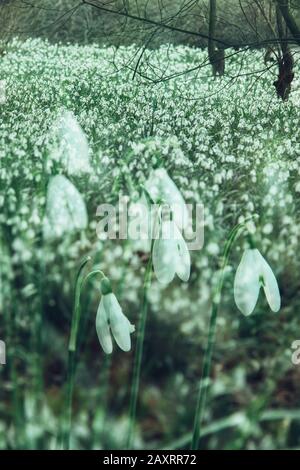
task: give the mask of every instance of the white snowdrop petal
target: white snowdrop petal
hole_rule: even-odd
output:
[[[45,239],[57,238],[61,237],[64,233],[71,232],[77,230],[82,230],[86,228],[88,224],[88,218],[85,203],[81,195],[77,189],[67,178],[62,175],[57,175],[52,177],[49,183],[47,193],[46,215],[44,221],[43,230]]]
[[[87,139],[76,118],[73,113],[69,111],[65,111],[56,121],[53,127],[54,134],[56,138],[58,147],[54,148],[49,157],[61,161],[65,166],[69,175],[79,175],[83,173],[89,173],[91,169],[89,158],[89,147]]]
[[[263,287],[267,300],[272,311],[277,312],[280,310],[281,304],[281,299],[278,284],[275,276],[270,266],[262,255],[259,253],[260,260],[261,266],[261,275],[263,278],[264,284],[263,282]]]
[[[237,306],[244,315],[250,315],[253,311],[257,302],[260,289],[259,274],[259,263],[255,249],[247,249],[244,253],[235,275],[234,286],[234,298]]]
[[[169,176],[166,170],[162,168],[152,171],[148,180],[145,185],[145,186],[151,197],[155,202],[159,199],[161,199],[170,206],[173,212],[174,219],[176,223],[179,228],[183,228],[187,226],[189,218],[188,211],[184,200],[179,190],[173,181]]]
[[[130,335],[134,330],[134,328],[123,313],[119,303],[116,297],[113,293],[109,293],[103,297],[104,306],[108,316],[112,334],[118,345],[122,350],[126,352],[131,349],[131,339]]]
[[[111,354],[113,349],[112,341],[108,322],[108,318],[107,313],[104,302],[105,296],[101,298],[101,300],[98,309],[96,319],[96,330],[98,337],[100,343],[103,349],[106,354]]]
[[[176,272],[180,279],[185,282],[189,281],[191,267],[191,263],[190,254],[186,243],[180,232],[174,222],[174,237],[176,241],[177,246],[176,267]]]
[[[173,280],[176,273],[176,268],[178,264],[178,253],[177,242],[174,237],[174,228],[175,224],[173,224],[169,221],[162,221],[160,229],[160,236],[154,243],[152,257],[153,255],[153,266],[155,274],[158,280],[163,284],[169,284]]]
[[[164,240],[160,238],[157,240],[155,240],[153,248],[153,266],[155,274],[160,283],[167,284],[171,283],[174,278],[176,271],[174,264],[174,253],[176,256],[176,245],[173,240]]]

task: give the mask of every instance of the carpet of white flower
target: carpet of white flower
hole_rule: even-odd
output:
[[[3,227],[4,239],[1,262],[3,288],[0,304],[6,305],[13,296],[16,312],[24,311],[17,318],[20,330],[30,328],[30,318],[40,306],[41,295],[54,316],[57,308],[65,314],[64,299],[70,299],[75,270],[81,257],[88,252],[94,254],[104,270],[117,285],[130,320],[135,323],[145,266],[141,254],[135,252],[130,243],[98,239],[96,233],[97,222],[96,209],[100,203],[117,201],[119,193],[133,197],[133,190],[127,186],[124,175],[130,174],[134,186],[144,182],[153,166],[161,162],[181,190],[187,202],[202,202],[205,209],[205,240],[203,250],[191,252],[192,270],[189,285],[175,281],[166,291],[155,281],[151,292],[151,311],[157,320],[176,325],[178,344],[196,344],[202,348],[206,337],[213,273],[220,268],[220,258],[228,233],[238,221],[252,214],[258,214],[256,235],[260,251],[266,256],[278,278],[281,289],[283,306],[280,316],[270,313],[263,298],[258,305],[258,317],[265,315],[271,337],[279,333],[286,315],[298,314],[299,300],[296,295],[300,277],[300,79],[300,67],[296,64],[296,78],[290,100],[284,104],[276,98],[272,84],[276,70],[263,73],[262,51],[233,52],[227,61],[225,78],[208,77],[208,69],[197,66],[206,60],[206,52],[181,46],[164,46],[156,51],[145,51],[135,72],[141,52],[132,47],[107,48],[53,45],[35,39],[20,43],[15,39],[0,62],[0,79],[6,80],[6,101],[0,108],[0,222]],[[62,240],[48,243],[42,241],[42,224],[46,202],[46,192],[49,176],[62,173],[71,180],[83,196],[88,210],[89,225],[85,233],[64,236]],[[86,174],[78,177],[67,170],[59,160],[49,159],[52,124],[63,110],[72,111],[86,134],[90,148],[91,164]],[[231,260],[232,271],[226,281],[223,308],[218,320],[221,345],[215,347],[221,355],[230,345],[231,338],[239,334],[249,337],[239,323],[244,320],[251,331],[253,319],[243,319],[234,304],[232,291],[233,275],[245,246],[243,238],[235,247]],[[288,329],[286,336],[276,342],[284,356],[295,336]],[[273,372],[279,363],[286,369],[274,351],[268,366]],[[14,277],[22,284],[17,299],[11,281]]]

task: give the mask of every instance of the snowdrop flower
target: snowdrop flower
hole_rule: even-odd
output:
[[[45,238],[48,239],[59,238],[65,233],[69,233],[78,230],[82,230],[87,228],[88,222],[87,212],[84,200],[74,185],[63,175],[56,175],[50,179],[47,192],[46,213],[43,225],[43,233]]]
[[[273,272],[270,266],[257,249],[252,248],[245,251],[237,270],[234,282],[234,296],[236,304],[240,311],[245,315],[250,315],[254,309],[258,299],[260,288],[263,287],[267,300],[272,311],[278,312],[280,308],[281,302],[279,290],[277,282]]]
[[[191,266],[190,254],[185,241],[177,227],[176,223],[172,220],[162,220],[161,223],[159,237],[154,243],[152,256],[153,258],[153,265],[156,276],[161,283],[166,284],[171,283],[176,273],[182,281],[187,282],[190,276],[190,264]]]
[[[76,118],[73,113],[69,111],[65,111],[57,120],[54,124],[53,130],[57,146],[51,151],[50,158],[60,161],[64,164],[68,174],[73,175],[79,175],[83,173],[89,173],[91,169],[89,157],[89,147],[87,139]]]
[[[174,221],[180,229],[184,228],[187,226],[189,218],[188,210],[184,200],[179,190],[164,168],[160,168],[152,171],[145,185],[145,187],[152,199],[155,203],[163,201],[165,203],[169,205],[172,210]]]
[[[134,332],[135,328],[129,321],[123,313],[116,296],[112,292],[110,282],[106,277],[101,282],[101,289],[102,297],[98,309],[96,319],[96,330],[101,346],[106,354],[111,354],[113,349],[112,335],[120,348],[121,349],[126,352],[131,349],[131,341],[130,334]]]

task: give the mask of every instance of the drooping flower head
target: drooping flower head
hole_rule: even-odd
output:
[[[245,250],[235,276],[234,285],[234,296],[236,304],[240,311],[245,315],[250,315],[253,311],[256,305],[261,287],[262,287],[266,296],[269,305],[272,311],[277,312],[279,311],[281,304],[280,294],[276,278],[271,268],[259,251],[255,248]]]
[[[167,208],[169,213],[169,219],[165,218],[161,210],[156,213],[155,218],[156,223],[151,222],[154,229],[151,234],[155,240],[153,246],[153,265],[154,271],[159,282],[166,284],[170,283],[174,278],[176,273],[183,281],[187,282],[190,276],[190,267],[191,263],[190,256],[187,245],[180,231],[187,226],[189,219],[187,207],[183,198],[179,190],[167,173],[165,169],[161,168],[152,171],[149,178],[145,184],[145,194],[148,194],[148,199],[161,206],[160,208]]]
[[[190,254],[185,241],[177,226],[173,220],[161,220],[159,232],[159,238],[154,242],[153,251],[153,265],[154,271],[159,282],[166,284],[172,282],[176,273],[182,281],[187,282],[190,276],[190,264],[191,266]]]
[[[123,313],[119,303],[112,291],[110,281],[105,277],[101,282],[101,291],[102,297],[98,309],[96,319],[96,329],[100,344],[106,354],[112,354],[113,348],[112,335],[121,350],[128,352],[131,348],[131,339],[130,335],[135,331],[135,327],[131,324],[127,318]]]

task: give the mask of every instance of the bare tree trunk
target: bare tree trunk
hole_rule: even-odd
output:
[[[278,59],[278,79],[274,83],[278,97],[284,101],[288,100],[291,90],[291,85],[294,78],[294,63],[293,56],[291,52],[288,44],[286,40],[285,28],[284,26],[283,17],[279,3],[276,3],[276,14],[278,34],[281,52],[280,56]]]
[[[216,36],[217,14],[217,0],[209,0],[209,29],[208,50],[209,60],[212,66],[214,76],[218,75],[223,75],[225,71],[225,56],[224,49],[218,49],[215,40]]]
[[[215,38],[216,30],[216,19],[217,7],[216,0],[209,0],[209,31],[208,50],[209,58],[211,63],[213,64],[215,49],[216,51],[216,44],[214,38]]]
[[[288,46],[286,42],[285,41],[285,34],[283,20],[283,16],[280,9],[279,4],[276,7],[276,15],[277,25],[278,35],[280,43],[280,46],[283,54],[284,53],[287,51]]]
[[[300,29],[290,11],[289,6],[289,1],[287,0],[277,0],[277,3],[281,13],[285,21],[297,44],[300,45]]]

